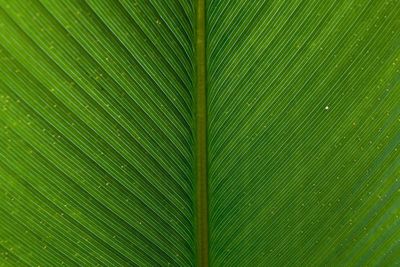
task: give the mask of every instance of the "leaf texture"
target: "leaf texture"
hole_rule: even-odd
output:
[[[140,266],[171,265],[188,266],[194,263],[193,215],[193,135],[192,131],[193,49],[193,21],[194,7],[191,1],[181,0],[167,1],[46,1],[29,0],[25,1],[1,1],[0,20],[0,67],[1,71],[0,94],[1,111],[0,122],[0,233],[1,265],[59,266],[64,265],[109,266],[132,265]]]
[[[273,1],[209,0],[207,5],[208,113],[210,264],[216,266],[393,266],[399,264],[400,206],[400,89],[399,61],[400,51],[400,1]]]
[[[0,0],[0,266],[196,266],[292,266],[400,266],[400,0],[277,1],[257,0]],[[199,15],[199,4],[206,2],[205,17]],[[206,26],[205,39],[199,35],[199,25]],[[199,182],[199,172],[205,180]],[[206,97],[207,103],[198,107]],[[195,114],[204,109],[206,114]],[[208,259],[198,259],[208,254]]]

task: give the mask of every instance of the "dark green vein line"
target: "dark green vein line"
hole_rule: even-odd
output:
[[[196,49],[196,77],[195,100],[196,136],[196,143],[195,147],[196,159],[196,214],[197,228],[196,232],[197,238],[197,266],[202,267],[208,266],[208,218],[207,173],[207,121],[206,114],[207,112],[206,105],[206,31],[205,0],[197,0],[196,5],[196,29],[195,33]]]

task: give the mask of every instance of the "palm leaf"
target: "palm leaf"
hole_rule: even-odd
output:
[[[400,68],[400,2],[395,0],[317,1],[174,0],[168,1],[146,0],[71,0],[65,1],[45,0],[1,1],[0,23],[0,265],[9,266],[103,265],[108,266],[319,266],[377,266],[400,265],[399,181],[400,171]]]

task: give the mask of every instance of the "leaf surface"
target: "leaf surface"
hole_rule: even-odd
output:
[[[4,263],[53,266],[62,264],[71,265],[141,265],[192,265],[194,256],[193,221],[192,127],[193,7],[189,1],[173,1],[168,5],[154,1],[73,1],[2,1],[0,45],[1,63],[1,157],[0,162],[1,196],[0,237]]]
[[[221,0],[67,0],[0,0],[0,266],[11,266],[196,266],[400,266],[400,193],[400,4],[398,0],[311,1]]]
[[[209,0],[207,9],[208,35],[208,111],[210,263],[214,266],[391,266],[399,264],[400,248],[397,241],[400,235],[399,215],[400,135],[400,77],[399,73],[400,39],[399,1],[271,1]]]

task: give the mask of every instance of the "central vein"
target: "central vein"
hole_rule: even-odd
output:
[[[207,121],[206,117],[207,113],[206,102],[206,31],[205,0],[197,0],[196,5],[196,90],[195,94],[196,98],[196,155],[196,196],[197,244],[197,266],[202,267],[208,266],[208,204],[207,187],[208,183],[207,178]]]

